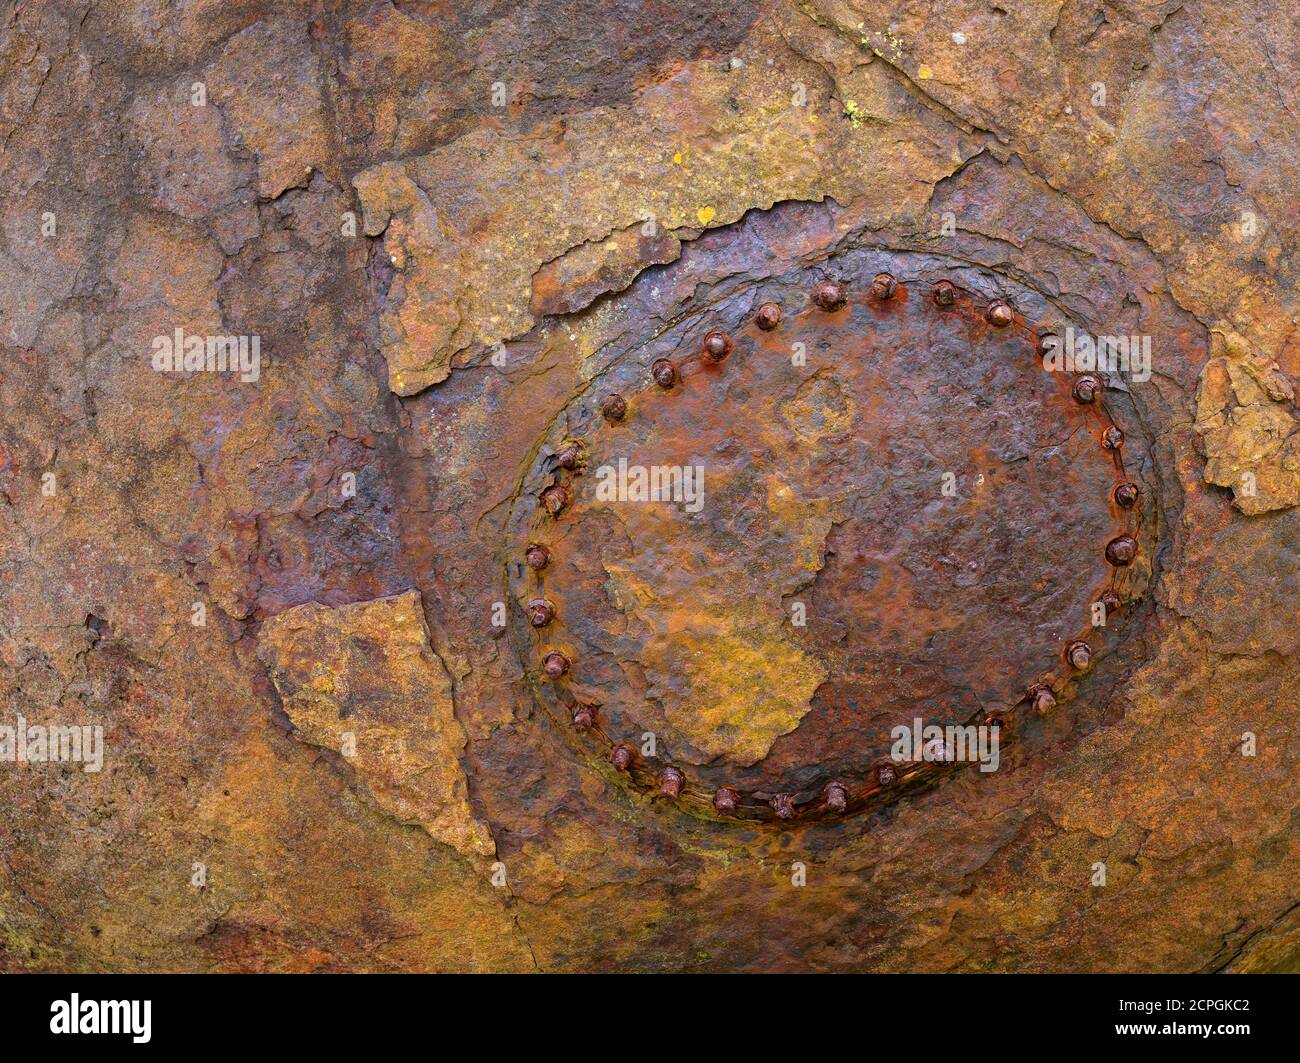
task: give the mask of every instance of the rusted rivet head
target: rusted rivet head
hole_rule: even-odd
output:
[[[1131,564],[1136,557],[1138,550],[1138,545],[1135,539],[1128,535],[1121,535],[1111,540],[1107,545],[1105,553],[1107,561],[1112,565],[1118,567],[1123,567]]]
[[[617,745],[612,751],[610,758],[611,762],[615,769],[621,772],[626,772],[629,770],[633,760],[633,751],[631,747],[625,744]]]
[[[658,783],[660,792],[665,796],[675,798],[679,796],[684,782],[684,777],[680,771],[671,767],[667,767],[660,773]]]
[[[657,385],[668,390],[674,386],[677,376],[676,370],[672,362],[665,359],[661,359],[654,362],[651,370],[653,378]]]
[[[531,626],[538,628],[546,626],[555,618],[555,608],[552,603],[542,598],[534,598],[528,602],[524,609]]]
[[[733,345],[731,338],[724,332],[715,330],[706,334],[702,347],[704,355],[713,362],[722,362],[731,352]]]
[[[824,280],[816,285],[811,292],[811,298],[814,303],[823,310],[832,311],[838,310],[845,305],[847,298],[844,286],[837,282],[830,280]]]
[[[600,403],[600,411],[607,421],[614,422],[622,421],[626,417],[628,409],[627,400],[621,395],[614,392],[605,396]]]
[[[569,504],[571,500],[568,490],[563,485],[554,485],[542,491],[541,501],[545,509],[553,516],[560,514]]]
[[[1132,508],[1140,498],[1140,488],[1135,483],[1126,482],[1120,484],[1115,488],[1114,497],[1117,504],[1124,508]]]
[[[777,304],[770,301],[761,305],[756,312],[755,321],[759,328],[765,331],[773,330],[779,325],[782,319],[782,308]]]
[[[739,795],[736,790],[730,787],[721,787],[715,793],[713,799],[714,808],[721,813],[728,814],[733,813],[736,809]]]
[[[957,288],[952,282],[941,280],[935,284],[932,293],[932,297],[936,305],[943,307],[950,307],[955,304],[957,295]]]
[[[539,571],[547,566],[550,558],[549,550],[544,546],[536,543],[527,545],[524,555],[525,560],[529,567]]]
[[[995,300],[986,307],[985,317],[988,322],[995,327],[1001,328],[1010,325],[1014,319],[1014,313],[1010,304],[1003,300]]]
[[[880,272],[875,275],[871,284],[870,292],[873,297],[879,300],[888,300],[894,295],[897,289],[897,282],[895,277],[887,272]]]
[[[574,710],[572,721],[575,728],[580,731],[588,731],[594,724],[595,720],[594,709],[590,706],[584,705],[580,705]]]
[[[1091,649],[1086,642],[1078,641],[1070,644],[1067,650],[1067,659],[1071,666],[1078,671],[1085,671],[1090,667],[1092,659]]]
[[[824,793],[825,804],[828,810],[838,814],[843,812],[847,809],[848,795],[847,788],[842,784],[835,781],[826,786]]]
[[[894,766],[887,764],[878,766],[875,772],[878,783],[882,786],[892,786],[898,779],[898,774],[897,770]]]
[[[544,673],[551,679],[557,679],[568,673],[570,666],[570,662],[564,654],[553,651],[546,654],[542,663]]]
[[[1103,606],[1105,610],[1105,614],[1107,619],[1121,610],[1123,603],[1121,598],[1116,592],[1108,590],[1103,593],[1100,598],[1100,602]]]
[[[1031,703],[1035,711],[1044,716],[1050,714],[1055,708],[1057,704],[1056,698],[1050,688],[1041,685],[1031,689],[1029,692]]]
[[[1100,379],[1092,375],[1082,375],[1075,381],[1072,393],[1074,398],[1077,402],[1086,404],[1094,402],[1102,391],[1102,385]]]
[[[1124,441],[1124,434],[1117,426],[1110,426],[1102,434],[1102,444],[1105,448],[1113,451],[1120,449]]]
[[[577,442],[568,442],[556,454],[557,464],[562,468],[571,470],[577,467],[580,456],[580,448]]]
[[[795,813],[793,796],[789,794],[776,794],[771,797],[769,802],[775,814],[778,819],[787,820],[793,818]]]

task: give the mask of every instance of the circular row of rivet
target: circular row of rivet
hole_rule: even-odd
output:
[[[643,767],[643,759],[632,744],[614,741],[600,729],[597,706],[581,703],[567,696],[574,729],[598,735],[609,746],[609,761],[620,774],[647,773],[654,789],[664,798],[679,800],[689,791],[703,796],[718,814],[730,817],[766,807],[779,822],[819,809],[836,816],[899,784],[952,765],[934,760],[904,763],[880,762],[870,769],[866,786],[854,787],[842,780],[830,780],[812,800],[800,803],[794,794],[753,791],[746,807],[740,790],[725,785],[712,790],[692,786],[676,766]],[[735,348],[733,338],[724,330],[707,331],[697,351],[679,363],[658,358],[651,366],[651,378],[661,390],[671,390],[683,377],[684,366],[699,359],[714,367],[723,364]],[[812,304],[832,314],[846,307],[849,293],[841,282],[829,279],[817,283],[808,294]],[[1112,539],[1105,548],[1106,561],[1115,569],[1131,565],[1139,548],[1135,537],[1125,533]],[[1045,717],[1055,709],[1060,692],[1045,681],[1030,686],[1021,702]],[[975,308],[954,283],[942,279],[930,290],[933,303],[942,310]],[[542,490],[539,504],[552,519],[558,517],[574,499],[568,486],[557,482]],[[1017,323],[1016,313],[1007,300],[995,299],[984,304],[979,314],[991,327],[1002,329]],[[1088,671],[1093,664],[1093,650],[1085,639],[1076,639],[1065,646],[1064,659],[1077,676]],[[541,591],[523,607],[532,628],[546,628],[556,617],[556,609]],[[1080,404],[1099,403],[1105,385],[1091,373],[1076,377],[1070,394]],[[562,652],[550,649],[541,656],[541,674],[554,683],[570,673],[573,662]],[[610,391],[598,402],[601,415],[611,425],[624,421],[630,408],[624,395]],[[754,325],[765,332],[779,328],[784,315],[779,303],[765,302],[753,314]],[[893,275],[883,271],[874,276],[868,293],[882,303],[895,297],[900,284]],[[574,473],[580,466],[582,443],[571,439],[556,454],[556,468]],[[548,547],[533,541],[524,550],[525,563],[539,576],[553,558]],[[1133,510],[1140,498],[1139,485],[1126,480],[1113,488],[1113,499],[1122,509]],[[1099,443],[1114,454],[1122,473],[1123,432],[1112,424],[1102,431]],[[968,722],[1007,729],[1011,710],[983,713]],[[1124,600],[1110,588],[1099,598],[1109,616],[1121,609]],[[1034,339],[1036,350],[1041,357],[1052,331],[1036,332],[1023,324],[1019,326]]]

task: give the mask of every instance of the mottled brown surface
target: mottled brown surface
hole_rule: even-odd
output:
[[[1297,454],[1297,43],[1290,11],[1268,0],[1208,4],[980,2],[707,4],[36,2],[0,6],[0,721],[103,723],[105,769],[0,763],[0,967],[11,970],[1294,970],[1300,962],[1300,519]],[[1144,491],[1144,588],[1102,665],[1046,720],[1027,720],[992,775],[965,770],[836,822],[739,824],[687,813],[628,784],[543,706],[519,636],[513,567],[537,468],[566,436],[589,434],[605,381],[648,371],[657,344],[755,306],[767,287],[857,255],[958,265],[974,286],[1099,333],[1152,335],[1154,376],[1109,389]],[[153,371],[150,341],[174,331],[261,336],[261,379]],[[315,732],[330,713],[380,716],[395,747],[348,759]],[[354,699],[299,701],[310,677],[348,683]],[[612,605],[588,625],[606,648],[629,635]],[[767,504],[767,493],[735,497],[737,520]],[[423,789],[422,762],[448,781]]]

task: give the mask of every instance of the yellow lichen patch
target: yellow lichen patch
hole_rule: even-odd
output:
[[[704,225],[708,224],[715,218],[717,213],[714,207],[706,205],[698,210],[697,217],[700,223]]]
[[[917,74],[919,79],[926,80],[933,78],[933,71],[926,65],[919,66]]]
[[[784,422],[805,441],[813,443],[843,435],[850,427],[856,413],[856,405],[844,391],[838,379],[825,373],[819,373],[801,384],[793,397],[779,404],[779,413]]]
[[[784,481],[774,478],[768,481],[767,509],[778,524],[797,532],[795,564],[798,569],[812,574],[823,567],[826,536],[834,523],[844,517],[841,499],[800,499]]]
[[[779,620],[755,611],[730,612],[726,617],[699,618],[690,630],[680,632],[671,641],[658,639],[648,648],[648,660],[663,659],[666,667],[682,670],[691,698],[666,706],[665,715],[701,751],[745,767],[765,757],[777,737],[794,730],[809,709],[813,693],[827,675],[823,666],[784,639]]]

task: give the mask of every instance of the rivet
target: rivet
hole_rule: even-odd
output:
[[[529,567],[539,571],[547,566],[550,558],[549,550],[543,545],[534,543],[527,546],[524,554],[525,560]]]
[[[1041,685],[1030,689],[1031,702],[1035,711],[1044,716],[1050,714],[1055,708],[1057,704],[1056,698],[1050,688]]]
[[[1067,650],[1067,660],[1074,669],[1081,672],[1085,671],[1090,667],[1092,659],[1091,650],[1088,644],[1082,641],[1071,643]]]
[[[544,627],[555,618],[555,608],[552,603],[542,598],[536,598],[529,601],[525,607],[525,612],[531,625],[536,628]]]
[[[882,786],[889,786],[894,784],[898,778],[898,772],[892,765],[886,764],[878,767],[875,772],[878,783]]]
[[[617,746],[612,750],[610,758],[611,762],[615,769],[621,772],[627,772],[632,764],[633,758],[633,751],[629,745],[622,744]]]
[[[897,282],[894,276],[887,272],[880,272],[875,275],[871,284],[870,291],[871,295],[879,300],[888,300],[894,295],[897,289]]]
[[[661,794],[674,799],[679,796],[684,782],[684,777],[680,771],[671,767],[666,767],[659,775],[659,787]]]
[[[1095,402],[1102,389],[1101,381],[1097,377],[1090,375],[1085,375],[1078,378],[1074,384],[1072,393],[1074,398],[1077,402],[1085,404]]]
[[[554,485],[544,490],[541,495],[541,500],[544,507],[552,516],[557,516],[569,505],[571,500],[568,490],[563,485]]]
[[[674,386],[677,376],[676,370],[672,362],[665,359],[661,359],[654,362],[651,369],[652,375],[657,385],[668,390]]]
[[[823,310],[834,311],[843,307],[847,299],[844,286],[832,280],[824,280],[814,287],[811,294],[812,301]]]
[[[562,468],[571,470],[577,467],[580,455],[580,450],[579,445],[575,442],[570,442],[560,449],[556,455],[557,464]]]
[[[756,312],[755,321],[759,328],[765,331],[770,331],[778,327],[782,319],[783,313],[781,307],[777,304],[770,301],[761,305]]]
[[[1105,552],[1106,559],[1112,566],[1123,567],[1132,563],[1138,553],[1138,545],[1135,539],[1128,535],[1121,535],[1111,540],[1107,545]]]
[[[995,327],[1001,328],[1010,325],[1014,319],[1014,312],[1010,304],[1003,300],[995,300],[986,307],[985,317],[988,322]]]
[[[569,671],[570,663],[565,655],[555,651],[546,654],[542,663],[544,673],[553,680],[561,677]]]
[[[714,362],[721,362],[730,354],[733,348],[733,343],[730,337],[724,332],[715,330],[706,334],[702,346],[703,352],[707,358]]]
[[[777,818],[784,820],[792,819],[795,813],[792,794],[774,794],[769,802]]]
[[[847,809],[848,793],[846,787],[842,784],[837,782],[832,782],[825,787],[824,796],[827,809],[838,814],[843,812]]]
[[[1118,450],[1122,446],[1124,439],[1124,434],[1117,426],[1110,426],[1102,433],[1102,445],[1109,450]]]
[[[573,724],[576,729],[580,731],[588,731],[594,724],[595,720],[593,707],[581,705],[573,712]]]
[[[955,303],[957,295],[957,288],[952,282],[945,280],[940,280],[935,285],[932,292],[932,297],[935,304],[941,307],[951,307]]]
[[[1100,602],[1104,607],[1107,620],[1122,609],[1123,601],[1116,592],[1108,590],[1101,595]]]
[[[626,417],[628,409],[627,400],[621,395],[614,392],[605,396],[600,403],[600,411],[607,421],[614,422],[622,421]]]
[[[721,787],[715,793],[713,799],[714,808],[720,813],[729,814],[736,810],[738,798],[738,794],[736,790],[730,787]]]
[[[1140,496],[1140,488],[1135,483],[1125,482],[1115,487],[1114,497],[1117,504],[1124,508],[1132,508],[1137,502]]]

